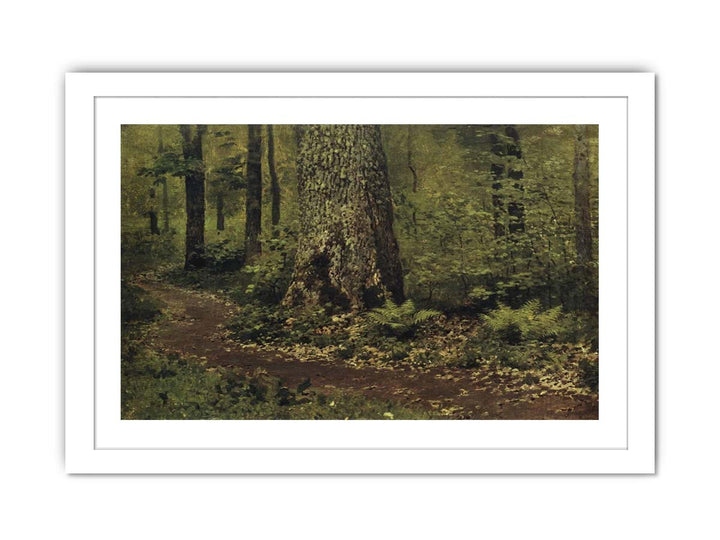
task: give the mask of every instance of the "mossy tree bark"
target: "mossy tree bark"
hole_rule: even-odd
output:
[[[248,147],[246,182],[246,214],[245,237],[245,252],[246,260],[250,261],[261,252],[260,236],[261,232],[262,184],[261,144],[262,140],[260,125],[248,125]]]
[[[183,141],[183,155],[186,165],[185,179],[186,203],[186,218],[185,269],[202,267],[205,263],[204,254],[205,243],[204,238],[205,208],[205,175],[203,163],[202,139],[207,127],[203,125],[181,125],[180,130]]]
[[[393,230],[393,210],[385,154],[382,146],[379,125],[311,125],[304,128],[298,156],[298,183],[300,218],[300,230],[293,279],[285,298],[286,305],[311,305],[331,302],[346,308],[359,309],[381,305],[387,297],[400,302],[403,298],[403,280],[398,246]]]

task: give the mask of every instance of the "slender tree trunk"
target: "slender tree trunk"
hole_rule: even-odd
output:
[[[149,222],[150,230],[151,234],[160,234],[160,231],[158,227],[158,216],[156,206],[155,192],[154,188],[150,188],[149,193],[149,201],[148,210],[147,214],[149,218]]]
[[[412,132],[413,126],[408,123],[407,130],[407,166],[411,172],[413,181],[412,184],[412,192],[417,193],[419,185],[419,180],[417,172],[413,162],[412,146],[413,144]],[[417,225],[417,210],[413,204],[412,219],[415,236],[418,234]]]
[[[590,183],[589,146],[587,140],[587,126],[578,124],[575,128],[575,150],[573,179],[575,210],[575,240],[578,264],[582,266],[588,265],[592,260],[592,236],[590,202]]]
[[[169,231],[169,204],[167,178],[165,177],[157,177],[155,184],[162,184],[162,200],[163,222],[163,232],[168,233]],[[158,156],[162,156],[164,152],[164,148],[162,132],[162,126],[158,124]]]
[[[271,214],[272,232],[273,236],[277,236],[280,219],[281,201],[281,196],[280,187],[275,165],[275,149],[273,127],[271,124],[266,126],[267,135],[268,169],[271,182]]]
[[[217,230],[222,231],[225,229],[224,220],[225,219],[223,211],[224,211],[224,199],[222,193],[218,193],[216,197],[217,221]]]
[[[293,279],[284,301],[286,305],[315,305],[330,302],[343,307],[357,309],[380,305],[388,297],[400,302],[403,298],[403,280],[398,247],[393,230],[393,210],[385,156],[382,145],[379,125],[312,125],[305,127],[298,155],[298,179],[300,230]]]
[[[183,139],[183,154],[185,162],[190,166],[185,174],[186,206],[187,217],[186,224],[185,269],[202,267],[205,263],[204,256],[205,188],[205,177],[203,161],[202,138],[207,126],[201,125],[181,125],[180,129]]]
[[[250,261],[261,252],[260,236],[261,228],[262,184],[261,143],[261,125],[248,125],[248,149],[246,183],[246,217],[245,240],[245,250],[246,260]]]
[[[162,190],[162,196],[163,218],[163,232],[168,233],[169,231],[169,204],[168,189],[167,180],[166,176],[161,178]]]
[[[150,211],[149,213],[151,234],[160,234],[160,231],[158,227],[158,220],[157,213],[153,211]]]
[[[407,129],[407,165],[412,175],[413,180],[412,185],[412,192],[414,193],[418,192],[419,180],[416,169],[413,163],[413,156],[412,152],[413,142],[412,132],[413,126],[408,124]]]

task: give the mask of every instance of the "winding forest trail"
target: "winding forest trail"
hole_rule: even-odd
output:
[[[507,386],[499,379],[482,382],[468,370],[443,367],[420,371],[405,367],[399,367],[391,370],[350,366],[339,361],[333,362],[323,359],[301,361],[287,353],[245,346],[232,341],[224,330],[226,322],[237,312],[237,306],[209,294],[180,288],[157,281],[143,280],[136,283],[151,295],[165,304],[168,317],[163,318],[153,329],[147,338],[154,349],[168,353],[173,352],[202,359],[210,366],[232,366],[251,372],[260,367],[292,388],[309,378],[315,390],[339,390],[361,394],[368,397],[389,400],[402,405],[444,412],[450,418],[483,419],[598,419],[597,401],[582,396],[572,397],[548,393],[539,397],[530,392]]]

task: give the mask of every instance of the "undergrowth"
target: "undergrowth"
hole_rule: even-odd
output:
[[[374,399],[343,392],[320,392],[312,388],[311,380],[307,379],[295,387],[290,387],[277,378],[260,369],[248,374],[237,368],[225,367],[209,367],[198,359],[151,351],[146,345],[145,340],[150,324],[160,313],[160,306],[148,297],[140,288],[124,284],[123,294],[124,312],[128,314],[124,319],[121,362],[122,384],[121,417],[125,419],[430,419],[433,413],[400,406],[390,401]],[[314,317],[328,317],[310,313],[308,321],[299,324],[293,332],[307,336],[309,324],[313,325]]]
[[[207,367],[197,360],[183,358],[177,355],[162,355],[144,349],[124,358],[122,364],[122,419],[386,419],[430,419],[430,413],[395,405],[391,402],[337,392],[329,394],[315,391],[308,379],[293,389],[261,369],[247,375],[237,368],[221,367]]]

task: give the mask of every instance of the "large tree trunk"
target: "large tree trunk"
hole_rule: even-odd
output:
[[[204,233],[205,211],[205,176],[203,164],[202,138],[207,126],[201,125],[181,125],[180,129],[183,140],[183,156],[188,168],[185,174],[186,208],[186,230],[185,269],[197,268],[204,266]]]
[[[271,220],[273,232],[273,236],[277,236],[280,219],[280,210],[281,198],[280,187],[275,165],[275,151],[273,125],[266,125],[267,135],[268,168],[271,184]]]
[[[285,298],[285,305],[309,305],[331,302],[346,308],[357,309],[381,305],[387,297],[400,302],[403,298],[403,280],[398,247],[393,230],[393,210],[385,155],[382,147],[379,126],[369,125],[305,125],[298,156],[298,183],[300,218],[300,230],[293,279]]]
[[[587,138],[587,126],[578,124],[575,128],[575,149],[573,178],[575,210],[575,240],[578,264],[586,267],[592,260],[592,232],[590,204],[590,182],[589,149]]]
[[[246,260],[250,261],[261,252],[260,236],[261,230],[262,181],[261,148],[261,125],[248,125],[248,149],[246,183],[246,217],[245,240],[245,252]]]
[[[493,189],[492,201],[494,209],[494,233],[496,238],[504,236],[507,232],[511,233],[524,232],[525,226],[524,205],[517,201],[510,201],[505,209],[505,196],[500,192],[507,180],[513,181],[513,187],[520,192],[524,189],[521,182],[524,176],[523,170],[512,166],[512,160],[520,159],[522,155],[518,131],[512,126],[506,126],[502,135],[491,134],[490,138],[492,153],[498,158],[491,166],[492,185]],[[506,229],[506,213],[509,217]]]

